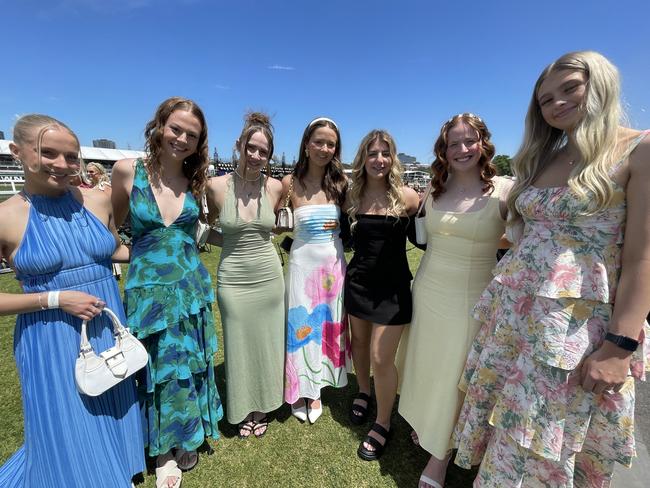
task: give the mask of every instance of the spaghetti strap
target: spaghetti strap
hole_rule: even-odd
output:
[[[623,163],[627,160],[630,155],[643,140],[650,133],[650,129],[648,129],[643,131],[633,139],[617,162],[612,166],[609,172],[610,175],[613,175],[617,173]]]

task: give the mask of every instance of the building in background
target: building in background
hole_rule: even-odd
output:
[[[2,131],[0,131],[0,140],[4,140],[5,138],[4,136],[4,132]]]
[[[398,153],[397,157],[404,167],[405,166],[415,164],[417,163],[416,158],[412,156],[408,155],[404,153]]]
[[[116,149],[116,144],[114,141],[106,139],[96,139],[98,140],[93,140],[93,147],[97,148]]]

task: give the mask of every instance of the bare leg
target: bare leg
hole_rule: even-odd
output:
[[[351,326],[352,336],[351,342],[352,348],[352,357],[357,380],[359,387],[359,391],[370,395],[370,345],[372,333],[372,323],[350,315],[349,317]]]
[[[370,356],[374,378],[375,390],[377,402],[377,417],[376,422],[386,429],[390,431],[391,415],[396,395],[398,379],[395,357],[404,326],[373,324],[370,348]],[[369,435],[376,438],[384,445],[385,439],[371,431]],[[363,443],[367,450],[375,450],[369,443]]]

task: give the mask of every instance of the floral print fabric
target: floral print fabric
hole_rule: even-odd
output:
[[[347,318],[344,314],[342,297],[345,268],[344,254],[337,230],[323,230],[323,223],[330,221],[338,221],[340,214],[339,208],[332,204],[303,206],[295,210],[294,242],[291,249],[287,279],[288,316],[287,321],[287,352],[285,372],[285,401],[292,403],[303,397],[314,399],[320,398],[320,389],[325,386],[341,387],[346,386],[351,357],[347,326]]]
[[[515,202],[525,222],[523,237],[496,267],[493,278],[474,309],[474,317],[483,323],[470,352],[459,388],[467,393],[453,437],[458,450],[455,463],[466,468],[482,463],[475,486],[575,486],[608,486],[614,462],[629,466],[634,455],[634,378],[643,380],[650,360],[647,322],[639,337],[642,344],[634,355],[628,381],[620,392],[595,395],[584,391],[580,385],[580,362],[601,346],[610,320],[619,276],[626,210],[625,191],[616,185],[614,199],[609,207],[591,215],[585,214],[586,204],[565,187],[543,188],[528,187]]]

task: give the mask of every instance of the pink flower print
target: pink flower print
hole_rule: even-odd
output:
[[[514,310],[520,315],[528,315],[532,308],[533,302],[532,297],[527,295],[523,295],[517,299],[514,305]]]
[[[338,368],[345,365],[345,356],[346,352],[345,347],[341,349],[340,340],[340,336],[345,330],[345,324],[342,322],[331,322],[327,321],[323,323],[322,352],[332,363],[335,368]]]
[[[340,262],[334,257],[330,257],[324,262],[322,266],[317,267],[308,277],[305,283],[305,289],[306,293],[311,300],[311,307],[313,308],[317,305],[323,303],[328,303],[337,298],[343,286],[343,275]]]
[[[575,266],[567,264],[558,264],[553,270],[551,277],[551,281],[555,284],[557,288],[564,290],[570,289],[572,284],[576,281],[577,277],[579,274],[579,268]]]
[[[616,412],[620,410],[620,403],[622,400],[622,396],[619,392],[610,393],[605,390],[600,396],[598,403],[600,409],[605,412]]]
[[[284,396],[286,401],[290,403],[297,401],[299,393],[299,381],[297,371],[293,362],[294,354],[287,354],[287,357],[285,367],[285,375]]]

